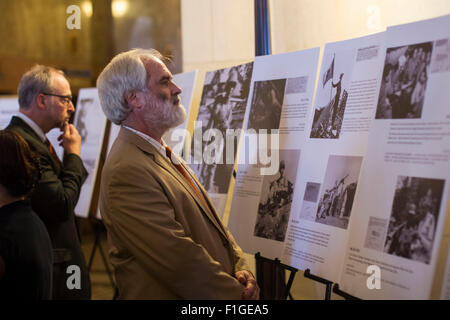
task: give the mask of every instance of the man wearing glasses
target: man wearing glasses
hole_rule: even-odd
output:
[[[81,248],[79,235],[74,215],[74,209],[78,200],[81,187],[88,175],[80,157],[81,145],[81,138],[75,127],[68,122],[74,111],[70,86],[62,71],[46,66],[36,65],[23,75],[18,88],[19,103],[20,107],[18,114],[12,118],[10,123],[6,129],[13,131],[22,136],[27,142],[32,150],[39,156],[41,169],[41,178],[35,190],[30,197],[33,209],[45,224],[53,245],[53,299],[61,300],[66,299],[89,299],[91,290],[89,276]],[[45,134],[54,128],[60,128],[62,133],[58,139],[64,150],[64,161],[60,161]],[[74,274],[74,267],[67,268],[72,265],[76,265]],[[77,269],[80,276],[77,280]]]

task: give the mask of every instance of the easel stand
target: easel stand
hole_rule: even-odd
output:
[[[319,282],[326,285],[326,288],[324,300],[331,300],[331,291],[333,282],[327,280],[317,276],[313,275],[310,273],[310,269],[306,269],[304,272],[304,277],[308,278],[315,281]]]
[[[103,224],[100,220],[93,218],[89,219],[93,232],[94,230],[94,244],[90,256],[88,264],[88,272],[90,273],[93,261],[96,251],[97,247],[99,249],[103,263],[110,281],[111,285],[114,290],[114,300],[117,295],[117,288],[114,281],[109,265],[103,250],[101,243],[101,238],[103,233],[106,233],[106,230]]]
[[[333,293],[334,293],[342,297],[347,300],[360,300],[362,299],[353,296],[340,290],[338,285],[336,282],[333,287],[333,282],[311,274],[310,269],[306,269],[304,272],[305,277],[310,279],[321,283],[326,285],[325,297],[324,300],[331,300],[331,292],[333,288]]]
[[[333,287],[333,292],[338,295],[343,297],[347,300],[363,300],[361,299],[344,292],[339,289],[339,286],[336,282]]]
[[[290,291],[297,269],[281,263],[279,259],[275,258],[274,260],[262,257],[258,251],[255,255],[257,279],[261,292],[261,299],[265,299],[286,300],[290,295]],[[288,270],[291,272],[287,284],[285,284],[285,271]]]

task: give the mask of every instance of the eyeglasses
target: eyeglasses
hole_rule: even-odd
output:
[[[48,93],[41,93],[48,96],[53,96],[58,97],[62,99],[63,99],[63,101],[64,105],[69,106],[71,104],[73,104],[72,100],[72,96],[67,96],[54,94]]]

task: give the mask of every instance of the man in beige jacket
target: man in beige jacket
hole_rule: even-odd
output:
[[[108,156],[102,174],[100,197],[100,209],[111,247],[110,258],[114,267],[120,299],[259,299],[259,289],[253,276],[246,268],[241,250],[226,227],[222,224],[208,195],[198,180],[183,161],[167,149],[161,137],[170,128],[177,126],[185,120],[186,114],[179,98],[181,90],[173,81],[171,74],[163,62],[163,57],[155,50],[136,49],[118,55],[104,68],[97,81],[100,100],[104,112],[111,121],[122,126],[119,134]]]

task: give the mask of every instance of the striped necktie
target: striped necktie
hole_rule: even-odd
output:
[[[172,159],[172,151],[170,147],[169,146],[165,146],[166,154],[168,158],[169,158],[171,162],[183,176],[195,191],[201,200],[203,201],[207,208],[209,208],[209,207],[203,195],[195,184],[191,177],[175,156],[174,155]]]
[[[61,165],[61,161],[58,156],[54,148],[48,139],[46,137],[45,141],[45,145],[46,144],[51,154],[55,161]]]

